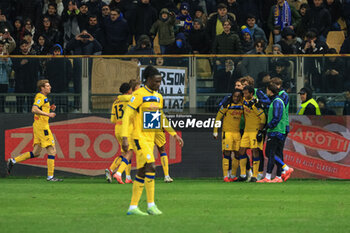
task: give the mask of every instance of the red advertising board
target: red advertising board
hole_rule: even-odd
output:
[[[290,166],[295,168],[297,177],[306,178],[327,178],[350,179],[350,133],[349,129],[350,118],[339,116],[324,116],[320,117],[316,116],[290,116],[290,128],[291,128],[284,150],[284,161]]]
[[[110,123],[109,119],[98,117],[87,117],[77,119],[58,122],[50,124],[50,128],[54,135],[55,139],[57,153],[55,163],[55,169],[75,173],[89,175],[99,175],[104,173],[104,169],[109,167],[116,155],[120,155],[120,147],[114,135],[114,124]],[[33,137],[32,132],[32,126],[22,128],[18,128],[5,131],[5,158],[7,159],[28,151],[32,150]],[[166,132],[166,137],[167,143],[165,147],[169,158],[169,164],[180,163],[182,154],[180,146],[176,143],[175,139]],[[47,155],[45,151],[37,158],[26,160],[23,164],[40,167],[46,167],[46,161]],[[161,165],[160,160],[160,156],[155,146],[156,166]],[[136,164],[135,159],[131,160],[134,168]],[[177,133],[181,136],[181,132]]]

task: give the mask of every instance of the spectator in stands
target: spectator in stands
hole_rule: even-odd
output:
[[[89,21],[87,29],[87,32],[90,34],[102,45],[105,43],[104,36],[104,34],[98,22],[98,19],[96,15],[90,15],[89,17]]]
[[[27,41],[28,43],[28,48],[29,52],[35,53],[33,54],[36,55],[35,52],[34,47],[36,46],[34,42],[33,37],[31,33],[27,31],[25,31],[23,39]]]
[[[277,55],[283,55],[281,46],[279,44],[275,44],[273,45],[272,46],[272,54]]]
[[[105,18],[103,23],[103,27],[105,34],[105,39],[106,43],[104,47],[104,54],[115,55],[120,54],[118,55],[126,54],[129,44],[131,44],[131,36],[127,22],[123,17],[119,9],[111,9],[111,13],[109,18]]]
[[[248,52],[247,54],[253,54],[258,56],[254,57],[244,57],[242,60],[241,66],[241,70],[242,76],[250,76],[256,81],[257,81],[258,75],[260,72],[268,72],[269,62],[267,57],[260,57],[259,55],[264,54],[265,44],[264,40],[257,40],[254,44],[254,49]]]
[[[190,46],[187,42],[184,33],[178,33],[175,38],[175,42],[167,47],[165,53],[166,54],[190,54],[192,51]]]
[[[109,5],[104,5],[106,6],[103,6],[101,10],[102,10],[101,14],[102,18],[100,19],[105,20],[103,19],[109,17],[110,13],[110,9]]]
[[[128,3],[129,5],[128,0],[111,0],[110,5],[109,3],[109,8],[112,9],[119,9],[124,15],[126,11],[128,7],[127,8]]]
[[[14,51],[16,47],[16,43],[12,36],[10,34],[8,29],[7,28],[3,28],[0,32],[0,41],[2,41],[4,43],[5,51],[10,54]]]
[[[201,23],[200,19],[195,19],[193,24],[193,28],[190,33],[189,36],[189,43],[191,46],[194,54],[208,54],[210,50],[210,46],[208,42],[209,41],[208,36],[208,35],[203,28],[202,21]]]
[[[45,14],[50,11],[50,4],[56,5],[55,6],[56,14],[59,16],[61,16],[64,9],[64,4],[63,6],[62,0],[44,0],[43,9],[42,13]],[[65,2],[67,1],[65,0],[64,0]],[[53,20],[52,22],[54,22]]]
[[[132,47],[128,52],[127,55],[154,55],[154,51],[153,51],[150,39],[148,35],[141,35],[138,40],[136,46]],[[137,58],[139,64],[140,62],[141,64],[142,65],[149,65],[152,63],[152,59],[150,58],[146,58],[142,57],[144,58]]]
[[[153,39],[158,33],[158,35],[160,48],[162,54],[164,54],[167,46],[169,46],[174,43],[175,39],[174,29],[175,21],[175,15],[173,12],[169,12],[168,9],[164,8],[160,11],[159,18],[152,26],[150,30],[150,33]]]
[[[266,43],[268,42],[264,31],[256,24],[256,17],[254,15],[250,14],[247,15],[246,25],[249,30],[251,33],[251,34],[253,41],[255,41],[259,39],[263,39],[265,42]]]
[[[303,17],[302,26],[303,24],[304,31],[308,29],[313,28],[317,30],[317,35],[321,41],[325,42],[329,29],[330,31],[331,25],[331,16],[329,12],[323,5],[322,0],[313,0],[314,4],[314,7],[311,7],[306,13],[305,17]]]
[[[216,67],[219,68],[215,71],[213,76],[215,92],[220,93],[230,93],[233,91],[234,83],[237,78],[235,71],[234,61],[231,59],[226,59],[224,63],[224,67],[218,66]]]
[[[222,1],[222,2],[227,5],[227,9],[229,13],[231,13],[235,15],[238,22],[240,20],[242,16],[241,15],[241,11],[239,3],[235,0],[226,0]]]
[[[150,30],[152,26],[157,19],[158,19],[158,15],[156,9],[150,4],[150,0],[140,0],[138,3],[133,15],[131,25],[132,30],[132,34],[135,36],[135,40],[138,41],[139,37],[144,34],[145,35],[150,35]]]
[[[177,28],[176,32],[177,31],[180,32],[184,32],[187,34],[191,31],[192,27],[192,19],[189,12],[190,12],[190,7],[188,3],[186,2],[182,2],[180,6],[180,11],[176,18],[176,20],[175,24]]]
[[[252,38],[250,30],[245,26],[242,26],[241,29],[242,29],[241,34],[242,32],[241,46],[242,44],[242,53],[246,54],[254,48],[254,42]]]
[[[256,0],[238,0],[238,2],[240,6],[240,9],[239,7],[241,14],[238,16],[241,18],[237,18],[239,26],[240,25],[244,25],[247,18],[247,15],[250,14],[255,15],[257,24],[261,24],[263,19],[262,18],[261,14],[261,10],[266,1]]]
[[[288,92],[290,92],[292,87],[294,86],[291,79],[289,73],[288,75],[288,70],[287,70],[290,65],[289,61],[287,59],[281,58],[280,58],[272,65],[273,67],[273,69],[270,75],[272,76],[270,77],[276,77],[280,78],[283,82],[283,89],[284,89]]]
[[[0,93],[8,93],[9,77],[12,70],[12,62],[10,58],[2,57],[4,58],[0,58],[0,68],[1,66],[0,73]],[[8,53],[4,45],[5,45],[3,41],[0,41],[0,56],[7,55],[8,55]],[[5,96],[0,96],[0,112],[4,112],[5,108]]]
[[[86,2],[88,9],[89,13],[95,15],[99,15],[103,6],[106,5],[102,0],[90,0]]]
[[[36,42],[36,46],[34,48],[35,54],[40,55],[48,55],[50,51],[51,45],[47,40],[47,39],[45,35],[39,35]]]
[[[85,30],[84,30],[79,34],[67,44],[66,48],[67,52],[71,52],[74,55],[97,55],[101,54],[102,48],[101,44],[90,34]]]
[[[322,59],[314,57],[306,57],[304,60],[304,68],[305,66],[304,72],[306,77],[306,81],[310,87],[315,88],[317,92],[321,90],[322,86],[321,75],[320,70],[317,68],[321,66]],[[324,42],[318,39],[315,30],[311,29],[306,34],[306,38],[303,43],[299,46],[298,51],[299,54],[326,54],[328,51],[328,45]]]
[[[295,31],[297,36],[301,38],[305,38],[304,37],[307,31],[308,30],[304,28],[302,22],[304,22],[304,20],[303,18],[305,17],[306,13],[309,9],[310,8],[308,4],[306,3],[304,3],[300,5],[299,13],[301,17],[301,19],[297,26],[296,25]]]
[[[343,60],[339,57],[328,57],[327,56],[326,61],[324,64],[323,71],[322,83],[323,85],[322,92],[330,93],[337,93],[342,92],[344,87],[343,83],[344,81],[344,77],[345,65]],[[337,54],[336,49],[332,48],[330,48],[328,52],[328,54]]]
[[[36,41],[39,35],[43,35],[45,36],[47,40],[46,42],[51,46],[54,44],[63,42],[61,40],[61,35],[59,31],[55,28],[52,25],[49,17],[48,16],[44,16],[42,20],[42,26],[38,29],[34,38],[35,38]]]
[[[298,53],[301,54],[324,54],[328,52],[328,46],[324,41],[317,39],[317,34],[315,30],[311,29],[306,33],[306,38],[299,47],[298,49]]]
[[[68,42],[73,39],[80,33],[80,30],[78,22],[78,16],[80,12],[75,1],[73,0],[69,0],[68,3],[67,7],[62,14],[62,19],[64,31],[63,39],[64,41],[64,48]]]
[[[300,43],[301,39],[297,38],[294,32],[290,27],[286,27],[282,32],[282,39],[276,44],[279,44],[281,47],[281,52],[284,54],[297,54],[298,52],[298,48],[300,47]]]
[[[61,30],[62,30],[61,18],[57,13],[57,5],[54,1],[52,4],[52,2],[48,4],[48,8],[46,14],[45,12],[44,17],[48,17],[50,19],[51,25],[54,28],[60,31]]]
[[[39,63],[38,59],[33,59],[24,57],[20,58],[13,59],[13,68],[15,72],[15,93],[34,93],[36,90],[36,85],[38,78],[39,68]],[[28,105],[24,106],[25,101],[25,97],[21,96],[17,97],[17,113],[25,111],[29,112],[33,103],[34,97],[31,95],[27,97],[27,104]],[[19,50],[17,55],[35,55],[34,52],[29,50],[29,43],[25,40],[20,41]]]
[[[278,0],[276,5],[272,6],[271,9],[267,23],[269,30],[273,33],[274,37],[274,43],[276,43],[280,41],[282,37],[281,34],[284,28],[289,27],[293,29],[298,25],[301,19],[301,17],[296,9],[292,6],[290,6],[286,0]]]
[[[202,7],[198,6],[194,9],[194,14],[193,21],[197,19],[199,19],[202,23],[202,29],[204,29],[206,27],[208,18],[207,19],[207,15],[204,12]]]
[[[317,105],[318,103],[321,113],[321,115],[336,115],[335,111],[330,108],[327,106],[327,102],[325,98],[323,97],[319,97],[317,100]]]
[[[172,12],[176,12],[178,10],[176,6],[176,5],[173,0],[152,0],[151,3],[154,8],[158,11],[156,12],[158,12],[162,11],[160,10],[165,8]]]
[[[301,106],[299,108],[297,112],[298,115],[321,115],[320,109],[316,101],[312,97],[312,91],[310,88],[304,87],[303,89],[302,87],[298,94],[300,95],[301,102]]]
[[[231,24],[230,20],[227,20],[223,22],[223,24],[224,30],[222,34],[216,36],[216,37],[213,44],[212,53],[217,54],[241,54],[242,52],[242,48],[239,36],[234,32],[231,31]]]
[[[52,93],[58,93],[62,94],[68,92],[68,86],[69,80],[72,75],[72,65],[69,59],[63,58],[49,58],[46,62],[46,70],[47,78],[50,82],[50,83],[54,88],[52,89]],[[52,96],[52,102],[57,105],[56,112],[68,112],[68,97],[64,95],[62,96]],[[55,56],[62,55],[62,48],[56,44],[52,49],[51,54]]]
[[[16,43],[17,44],[19,44],[20,40],[23,39],[23,35],[24,31],[22,19],[21,17],[16,17],[15,21],[14,22],[14,31],[13,36]]]
[[[36,28],[35,27],[33,24],[32,20],[28,18],[24,21],[24,31],[28,31],[29,32],[33,35],[35,35]]]
[[[10,33],[13,33],[14,30],[13,27],[10,22],[9,22],[4,14],[2,14],[2,10],[0,8],[0,30],[4,30],[6,27]]]
[[[342,15],[342,6],[339,0],[324,0],[324,3],[326,10],[327,8],[331,15],[331,26],[330,30],[335,31],[340,31],[341,29],[340,25],[339,25],[338,21]]]
[[[346,97],[344,104],[343,115],[350,115],[350,88],[348,88],[345,92],[345,99]]]
[[[37,26],[40,23],[42,14],[42,1],[34,0],[17,0],[16,9],[16,15],[19,16],[20,16],[26,19],[28,18],[32,20],[33,24],[33,25]],[[34,35],[33,31],[32,34]]]
[[[217,7],[217,13],[214,13],[209,16],[207,24],[207,32],[209,36],[210,42],[211,43],[215,42],[214,41],[216,36],[222,34],[224,30],[223,26],[223,22],[227,20],[227,19],[230,20],[231,24],[231,31],[234,32],[239,32],[239,30],[237,24],[235,15],[232,14],[227,12],[227,6],[224,4],[220,3]]]
[[[78,23],[80,30],[81,31],[87,28],[88,22],[88,18],[90,14],[92,14],[89,9],[90,9],[87,3],[82,3],[79,8],[79,12],[80,11],[78,15]],[[98,13],[100,13],[99,11]]]

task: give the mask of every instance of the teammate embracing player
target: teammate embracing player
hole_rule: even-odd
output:
[[[239,161],[238,152],[240,145],[241,138],[240,131],[240,127],[241,119],[243,112],[243,106],[242,99],[243,95],[241,90],[235,89],[232,94],[232,95],[221,107],[217,114],[215,121],[220,121],[223,117],[222,136],[222,148],[223,156],[222,165],[224,180],[224,182],[231,182],[237,180],[236,175],[237,170]],[[214,127],[213,135],[216,140],[218,136],[218,128]],[[231,177],[228,173],[229,169],[229,164],[232,158],[232,166]],[[233,152],[235,156],[231,157]]]

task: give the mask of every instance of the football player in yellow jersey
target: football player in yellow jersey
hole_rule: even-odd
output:
[[[247,159],[245,155],[246,149],[250,148],[252,150],[253,158],[253,177],[251,178],[251,182],[256,182],[260,163],[259,153],[259,149],[261,150],[263,149],[262,130],[266,122],[266,118],[265,114],[263,110],[258,108],[254,105],[248,107],[248,103],[254,98],[255,89],[251,86],[245,86],[243,90],[244,97],[243,101],[244,111],[245,125],[244,132],[242,138],[239,152],[240,156],[240,164],[241,174],[239,178],[240,181],[243,181],[247,179],[246,174],[246,167]]]
[[[143,75],[146,81],[145,86],[135,91],[124,113],[122,128],[122,133],[123,141],[122,146],[125,151],[127,151],[130,143],[135,148],[137,167],[137,173],[134,181],[131,202],[127,215],[147,215],[147,213],[143,212],[137,207],[145,185],[146,190],[148,207],[147,212],[152,215],[159,215],[163,213],[157,208],[154,202],[154,189],[155,185],[154,181],[155,175],[155,160],[153,152],[154,147],[155,135],[157,131],[162,130],[162,120],[166,119],[166,118],[162,110],[163,106],[163,96],[157,92],[161,83],[162,78],[158,70],[152,66],[147,66],[144,71]],[[177,135],[175,131],[169,132],[178,142],[182,146],[184,141]],[[128,128],[129,122],[134,122],[134,129],[131,136]]]
[[[122,120],[124,113],[126,107],[131,98],[132,90],[131,86],[127,83],[123,83],[120,87],[119,91],[121,93],[114,102],[112,106],[111,115],[111,122],[115,124],[115,135],[120,146],[122,145],[121,130]],[[132,178],[131,180],[129,165],[131,162],[131,158],[133,154],[132,147],[127,151],[125,151],[121,148],[122,155],[116,157],[115,159],[108,169],[105,170],[106,179],[110,184],[112,181],[112,174],[120,184],[124,184],[121,176],[124,171],[126,171],[126,179],[125,183],[132,183]],[[132,124],[128,127],[132,128]],[[132,130],[130,128],[130,133]],[[118,168],[117,172],[115,170]]]
[[[228,99],[221,107],[216,116],[216,121],[220,121],[223,117],[222,136],[222,146],[223,158],[222,165],[224,180],[224,182],[231,182],[237,180],[236,176],[235,178],[238,166],[238,153],[240,146],[241,135],[240,134],[240,127],[241,119],[243,112],[243,106],[242,99],[243,95],[241,90],[235,89],[232,94],[231,98]],[[235,177],[230,178],[228,173],[232,152],[234,153],[232,165],[232,172],[231,174]],[[218,136],[218,128],[214,127],[213,135],[216,140]]]
[[[33,106],[32,107],[32,113],[34,113],[33,134],[34,137],[33,142],[33,151],[24,153],[14,158],[10,158],[8,162],[8,173],[10,173],[13,166],[17,163],[33,158],[40,156],[41,151],[46,148],[48,154],[47,163],[47,181],[52,181],[54,182],[63,180],[54,177],[54,164],[56,152],[54,138],[51,131],[49,127],[49,118],[53,118],[57,115],[53,112],[50,112],[50,110],[55,110],[56,106],[50,104],[48,100],[47,95],[51,93],[51,88],[49,80],[44,79],[37,82],[39,93],[36,94]]]

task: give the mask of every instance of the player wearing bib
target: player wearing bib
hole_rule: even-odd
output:
[[[238,165],[238,151],[240,147],[240,139],[241,141],[240,128],[241,118],[243,113],[243,109],[242,100],[243,95],[241,90],[235,89],[231,96],[221,107],[216,116],[216,121],[220,121],[223,117],[222,136],[222,147],[223,157],[222,166],[223,172],[224,182],[231,182],[237,179],[235,176],[237,171]],[[231,158],[232,151],[234,153],[232,165],[232,169],[231,174],[234,176],[230,178],[229,169],[229,165]],[[214,127],[213,135],[216,140],[218,136],[218,128]]]
[[[120,146],[122,145],[121,129],[122,123],[122,119],[127,105],[131,98],[132,89],[128,83],[123,83],[120,87],[120,91],[123,95],[119,95],[112,105],[111,116],[111,122],[115,124],[115,135]],[[108,169],[105,170],[106,179],[110,184],[112,181],[112,174],[119,184],[124,184],[121,175],[125,170],[126,178],[125,183],[133,183],[130,175],[131,169],[131,158],[133,154],[133,148],[130,146],[129,151],[125,151],[121,148],[122,155],[116,157],[115,159]],[[129,132],[132,132],[133,125],[131,123],[129,126]],[[115,173],[115,171],[118,167],[118,169]]]
[[[286,109],[284,103],[278,95],[279,89],[276,84],[271,82],[267,88],[267,94],[270,98],[272,102],[271,102],[268,113],[268,122],[266,126],[268,139],[266,145],[266,154],[269,159],[265,178],[257,182],[260,183],[279,183],[283,182],[281,177],[281,173],[277,173],[275,178],[271,181],[271,175],[273,168],[275,164],[275,156],[282,158],[283,152],[283,146],[286,134],[286,115],[285,113]],[[281,171],[281,164],[277,163],[277,170]]]
[[[122,146],[125,151],[129,149],[129,144],[132,144],[135,149],[137,166],[137,174],[134,181],[131,202],[127,215],[147,215],[147,213],[143,212],[137,207],[145,185],[146,190],[148,207],[147,212],[152,215],[159,215],[163,213],[157,208],[154,202],[154,195],[155,185],[154,181],[155,175],[154,155],[153,153],[155,137],[156,132],[162,130],[162,119],[166,118],[162,110],[163,106],[163,96],[157,92],[159,88],[162,78],[158,70],[152,66],[147,66],[143,74],[146,81],[145,86],[134,92],[126,110],[125,110],[122,127],[122,133],[123,141]],[[180,144],[182,147],[183,141],[174,131],[170,133]],[[128,128],[129,122],[134,122],[134,128],[131,136]]]
[[[249,103],[254,97],[255,92],[253,86],[246,86],[243,90],[244,98],[243,102],[244,110],[245,126],[243,135],[241,141],[240,147],[241,147],[239,152],[240,156],[244,156],[244,155],[249,147],[252,151],[253,157],[253,177],[251,178],[251,182],[256,182],[260,163],[259,153],[258,149],[263,149],[263,139],[258,136],[260,131],[264,127],[266,120],[265,114],[262,109],[258,108],[254,105],[249,107]],[[246,180],[246,169],[245,171],[247,160],[243,157],[240,157],[240,166],[241,170],[240,181]]]
[[[14,164],[20,162],[33,158],[38,157],[45,147],[48,154],[47,163],[47,181],[62,181],[62,179],[58,179],[54,177],[54,164],[56,152],[54,138],[51,131],[49,127],[49,118],[53,118],[57,115],[55,113],[51,113],[50,110],[55,110],[56,106],[49,103],[47,96],[51,91],[51,87],[48,80],[38,80],[37,85],[38,89],[40,92],[36,94],[34,102],[32,109],[32,113],[34,113],[33,134],[33,151],[24,153],[14,158],[10,158],[8,162],[8,173],[10,173],[12,168]]]

